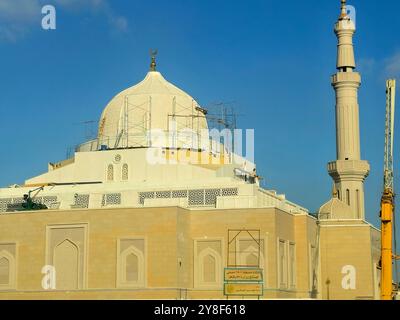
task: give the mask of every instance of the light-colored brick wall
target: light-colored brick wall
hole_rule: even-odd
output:
[[[222,290],[202,290],[194,287],[194,239],[221,239],[223,268],[227,262],[228,229],[259,229],[261,237],[264,241],[264,250],[265,290],[264,298],[309,298],[309,244],[316,242],[317,228],[314,218],[306,215],[292,215],[275,208],[218,210],[190,210],[174,207],[163,208],[119,208],[92,210],[44,211],[6,214],[0,215],[0,242],[17,242],[17,291],[0,292],[0,299],[145,299],[154,298],[177,299],[181,298],[196,299],[202,298],[207,299],[224,298]],[[373,290],[371,247],[371,227],[366,226],[334,227],[321,227],[321,259],[322,281],[327,277],[331,279],[330,294],[331,299],[352,298],[371,295]],[[87,224],[87,286],[80,291],[46,292],[41,288],[42,275],[41,270],[45,264],[46,238],[46,226],[62,224]],[[145,259],[147,265],[146,280],[147,288],[133,289],[116,288],[117,256],[117,239],[130,237],[145,239],[146,245]],[[296,243],[296,287],[288,290],[279,290],[277,284],[277,238]],[[344,292],[340,287],[341,275],[339,267],[352,262],[359,270],[359,288],[354,292]],[[326,298],[325,292],[321,297]]]
[[[373,299],[375,295],[373,264],[377,262],[378,257],[372,254],[375,244],[371,242],[371,232],[377,232],[371,226],[361,221],[353,221],[355,222],[345,224],[332,222],[321,226],[320,252],[321,256],[321,272],[322,294],[322,299]],[[342,268],[347,265],[354,266],[356,273],[356,284],[355,289],[344,289],[342,285],[342,281],[345,276],[342,272]],[[330,282],[328,286],[327,282],[328,278]]]

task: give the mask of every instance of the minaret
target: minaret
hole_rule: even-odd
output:
[[[347,14],[346,0],[341,0],[341,13],[335,27],[335,33],[338,39],[337,60],[337,73],[332,76],[332,85],[336,94],[336,138],[337,160],[328,164],[328,172],[333,179],[338,193],[339,199],[348,204],[352,210],[352,216],[347,217],[350,219],[365,219],[364,204],[364,188],[363,183],[369,172],[369,165],[367,161],[360,159],[359,109],[358,100],[358,92],[361,82],[361,78],[359,73],[355,71],[355,63],[353,43],[352,39],[356,29],[354,23]]]

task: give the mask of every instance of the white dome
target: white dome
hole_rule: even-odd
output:
[[[189,95],[169,82],[157,71],[149,71],[143,81],[121,92],[110,101],[104,110],[100,119],[98,136],[100,145],[106,145],[111,148],[150,146],[154,145],[153,137],[149,133],[150,131],[161,130],[166,133],[174,130],[171,126],[171,120],[175,118],[176,126],[178,132],[184,128],[188,128],[195,132],[199,132],[204,129],[208,129],[206,118],[202,110],[194,99]],[[177,147],[182,146],[182,141],[178,142]],[[185,145],[189,142],[185,140]]]

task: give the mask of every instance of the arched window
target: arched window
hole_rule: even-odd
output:
[[[129,176],[129,171],[128,164],[124,163],[126,164],[123,164],[122,169],[122,180],[124,181],[128,180]]]
[[[350,207],[350,202],[351,204],[350,199],[350,190],[348,189],[346,189],[346,195],[347,203]]]
[[[360,193],[358,189],[356,191],[356,199],[357,203],[356,201],[357,208],[356,208],[359,219],[360,217]]]
[[[222,274],[222,260],[220,254],[211,248],[207,248],[202,250],[198,256],[197,262],[198,270],[198,285],[201,286],[218,286],[218,287],[222,285],[221,272]]]
[[[291,242],[289,244],[289,280],[290,288],[295,288],[296,286],[296,254],[295,243]]]
[[[4,250],[0,252],[0,289],[11,289],[15,288],[15,261],[13,256],[6,251],[4,251]]]
[[[144,256],[142,252],[133,246],[130,246],[121,253],[118,276],[118,282],[120,286],[139,287],[143,287],[145,284],[145,265]]]
[[[114,179],[114,168],[112,164],[109,164],[107,168],[107,181],[113,181]]]
[[[286,241],[281,239],[279,239],[278,246],[279,244],[278,251],[279,249],[278,254],[279,258],[278,263],[278,271],[279,279],[278,283],[280,288],[283,289],[287,288],[288,284],[288,266],[287,261],[288,263],[287,256],[286,245]]]

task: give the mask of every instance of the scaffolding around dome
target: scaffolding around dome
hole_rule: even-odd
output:
[[[212,105],[206,109],[197,104],[197,103],[190,108],[176,104],[176,99],[173,99],[173,104],[172,113],[168,115],[168,121],[167,130],[163,130],[156,128],[151,129],[151,119],[152,115],[151,102],[151,97],[148,102],[141,105],[135,105],[129,102],[129,96],[125,96],[123,111],[121,118],[122,127],[116,136],[104,136],[103,131],[105,117],[99,122],[99,132],[97,137],[93,137],[87,141],[74,147],[74,152],[85,152],[116,149],[121,149],[155,147],[204,151],[209,151],[214,154],[228,154],[234,151],[234,143],[233,139],[236,128],[236,123],[237,115],[232,107],[225,103],[217,103]],[[94,123],[94,120],[89,122],[84,122],[85,125]],[[205,120],[208,126],[201,125]],[[69,152],[67,158],[71,157],[71,152]]]

